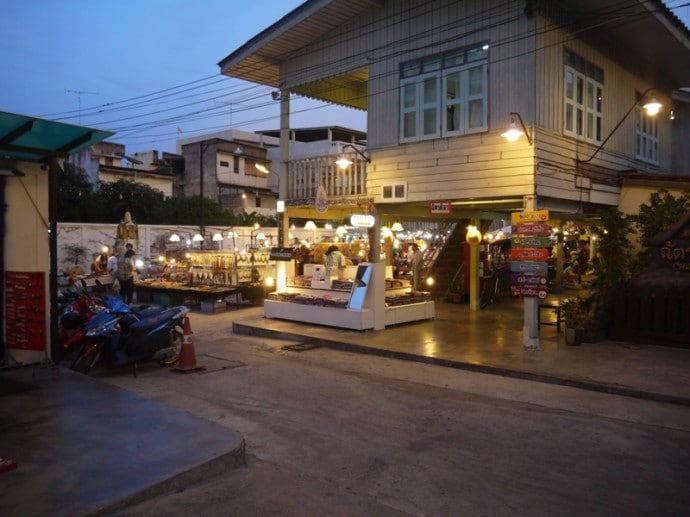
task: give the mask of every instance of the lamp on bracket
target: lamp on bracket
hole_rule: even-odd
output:
[[[345,169],[353,163],[344,153],[345,148],[350,148],[369,163],[371,163],[371,159],[367,156],[358,148],[351,144],[344,144],[341,149],[342,153],[339,159],[334,162],[342,169]]]
[[[588,159],[582,160],[576,157],[576,164],[590,163],[603,148],[612,136],[616,132],[631,113],[637,107],[643,102],[652,91],[657,90],[657,88],[649,88],[641,94],[636,96],[635,101],[607,136]],[[653,95],[648,101],[642,104],[642,108],[646,111],[649,116],[655,116],[660,112],[662,105]]]
[[[508,140],[508,141],[513,142],[523,135],[527,138],[529,145],[533,145],[533,141],[520,114],[517,112],[510,112],[511,122],[509,127],[510,128],[500,135]],[[520,127],[518,127],[517,123],[519,121]]]

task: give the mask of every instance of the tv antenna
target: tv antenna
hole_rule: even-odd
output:
[[[65,93],[69,93],[76,94],[78,99],[78,119],[80,126],[81,124],[81,99],[82,95],[88,94],[92,94],[96,95],[99,93],[90,91],[76,90],[67,89],[66,88]]]

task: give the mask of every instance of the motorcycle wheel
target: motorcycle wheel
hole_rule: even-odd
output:
[[[73,364],[71,368],[73,370],[83,374],[88,374],[93,367],[93,366],[97,364],[100,358],[102,349],[101,350],[100,346],[97,352],[88,356],[80,355]]]
[[[182,333],[174,329],[170,334],[170,345],[157,359],[158,363],[163,366],[171,366],[179,362],[182,345],[184,341],[184,337]]]

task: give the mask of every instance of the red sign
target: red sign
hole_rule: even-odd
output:
[[[521,224],[518,224],[513,227],[512,233],[516,235],[537,235],[548,236],[550,232],[549,225],[544,223],[525,223]]]
[[[431,201],[429,204],[429,212],[432,214],[452,214],[452,204],[450,200],[438,200],[436,201]]]
[[[533,261],[542,262],[547,260],[549,255],[547,249],[537,248],[510,248],[510,259],[516,261]]]

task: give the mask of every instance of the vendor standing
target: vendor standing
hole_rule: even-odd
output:
[[[340,252],[337,246],[331,245],[326,251],[324,260],[326,268],[326,276],[335,276],[334,273],[337,273],[338,279],[344,279],[344,274],[346,262],[345,256]]]

